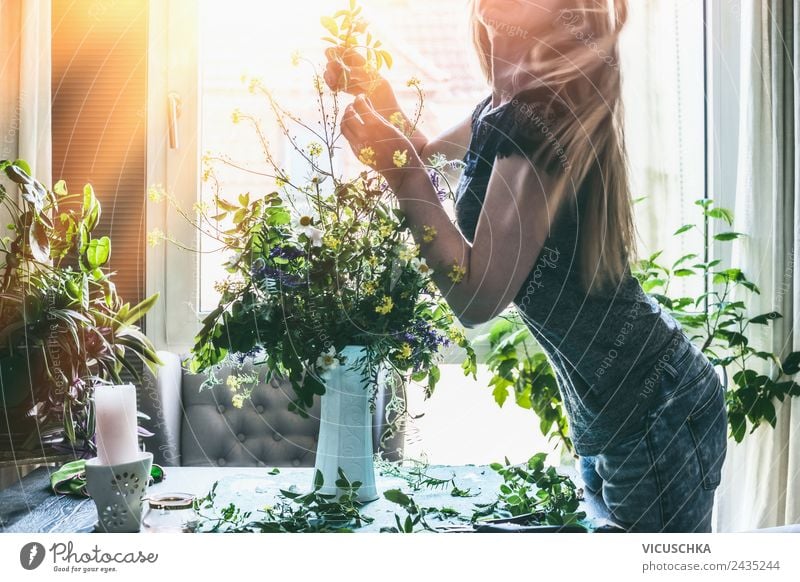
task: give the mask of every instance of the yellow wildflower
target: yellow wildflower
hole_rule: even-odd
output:
[[[226,384],[232,392],[238,392],[241,387],[242,383],[241,379],[237,376],[232,374],[228,376],[226,380]]]
[[[300,63],[302,56],[299,50],[295,50],[291,55],[291,62],[292,66],[297,67]]]
[[[232,113],[232,121],[234,124],[238,124],[240,122],[241,118],[241,113],[239,109],[237,107]]]
[[[406,123],[404,115],[400,111],[396,111],[398,112],[393,113],[389,118],[390,123],[399,129],[403,132],[405,132],[405,127]]]
[[[407,86],[410,87],[414,87],[419,88],[421,84],[421,82],[417,77],[413,76],[407,81]]]
[[[337,237],[330,235],[323,235],[323,244],[324,246],[333,250],[337,250],[339,248],[341,241]]]
[[[156,228],[147,235],[147,241],[149,246],[153,247],[157,246],[160,242],[164,240],[165,236],[161,230]]]
[[[200,201],[193,204],[193,210],[198,214],[205,214],[209,211],[209,206],[207,202],[203,201]]]
[[[276,184],[278,188],[283,188],[289,181],[289,176],[285,174],[283,174],[279,176],[276,176],[275,181]]]
[[[315,75],[314,80],[314,87],[317,92],[322,92],[323,90],[323,80],[321,76],[317,75]]]
[[[423,243],[429,243],[433,241],[437,235],[437,230],[433,227],[426,224],[423,228]]]
[[[376,164],[375,154],[375,150],[370,146],[366,146],[361,149],[359,153],[358,158],[362,163],[368,166],[372,166]]]
[[[457,263],[454,263],[448,276],[453,283],[457,284],[463,281],[463,279],[466,274],[466,269]]]
[[[413,351],[411,346],[408,342],[404,342],[399,350],[398,357],[402,359],[407,359],[412,356]]]
[[[454,325],[449,328],[448,335],[449,337],[454,343],[459,344],[465,341],[466,337],[465,332],[463,328],[457,325]]]
[[[252,94],[256,93],[257,90],[261,87],[261,83],[259,79],[255,78],[253,78],[249,80],[248,91]]]
[[[148,187],[147,194],[150,201],[157,203],[161,202],[166,196],[164,189],[159,185],[156,185]]]
[[[394,165],[398,168],[402,168],[408,164],[408,150],[400,151],[398,150],[393,153],[393,161]]]
[[[381,237],[386,238],[390,236],[394,231],[394,226],[390,223],[383,223],[379,228],[379,233]]]
[[[308,152],[312,157],[316,157],[320,156],[323,152],[323,147],[320,143],[316,142],[312,142],[308,147]]]
[[[383,315],[387,314],[393,309],[394,305],[392,298],[388,296],[384,296],[381,302],[375,309],[376,312]]]
[[[363,291],[366,296],[369,296],[374,294],[376,290],[376,284],[372,281],[366,281],[362,286]]]
[[[373,267],[374,267],[378,266],[379,262],[378,256],[374,255],[370,255],[367,259],[368,264]]]
[[[417,257],[419,253],[419,249],[418,245],[409,246],[407,245],[398,252],[398,256],[401,261],[406,262],[412,261],[413,259]]]
[[[245,396],[241,394],[234,394],[232,397],[232,404],[235,408],[240,409],[243,407]]]

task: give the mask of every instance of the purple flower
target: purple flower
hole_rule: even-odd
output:
[[[438,172],[434,170],[430,170],[429,173],[430,178],[436,192],[437,196],[440,201],[444,201],[447,197],[447,191],[441,186],[441,182],[440,177]]]
[[[254,279],[267,279],[274,280],[285,286],[294,288],[303,284],[302,278],[274,267],[266,265],[262,260],[258,264],[254,264],[252,271]]]
[[[293,260],[305,255],[305,253],[301,250],[295,247],[289,246],[279,246],[271,249],[269,256],[273,258],[279,257],[288,260]]]
[[[237,364],[242,365],[249,359],[253,360],[262,353],[262,347],[257,346],[246,352],[242,352],[233,354],[233,358]]]

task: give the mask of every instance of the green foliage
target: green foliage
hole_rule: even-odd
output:
[[[421,507],[411,494],[397,488],[384,491],[383,498],[402,507],[404,516],[395,514],[395,525],[380,528],[381,532],[395,533],[438,532],[447,530],[438,528],[443,521],[467,524],[479,524],[516,517],[516,522],[525,525],[562,525],[575,524],[587,516],[578,510],[579,500],[575,484],[567,477],[558,474],[554,468],[545,466],[546,453],[538,453],[521,465],[495,463],[490,467],[503,477],[495,502],[474,505],[475,510],[467,514],[450,507]],[[360,482],[349,482],[341,469],[336,484],[342,494],[320,494],[324,481],[321,471],[315,471],[313,491],[305,493],[280,489],[275,503],[255,513],[244,511],[233,502],[221,507],[217,498],[218,481],[205,496],[196,500],[193,506],[198,516],[194,531],[228,533],[265,532],[269,533],[292,532],[348,532],[372,523],[374,519],[362,513],[357,499]],[[378,468],[382,475],[401,478],[416,492],[425,489],[439,489],[450,487],[452,497],[470,497],[476,494],[456,486],[454,477],[445,479],[431,476],[425,463],[414,462],[411,468],[380,460]],[[276,474],[274,469],[268,475]]]
[[[575,524],[586,517],[586,513],[578,510],[580,502],[575,484],[569,477],[558,474],[554,467],[545,467],[546,453],[538,453],[530,458],[525,465],[513,465],[505,458],[505,464],[493,463],[490,467],[502,476],[504,481],[500,486],[500,492],[496,501],[488,504],[476,504],[478,509],[473,516],[473,521],[489,516],[504,517],[530,516],[527,525],[568,525]]]
[[[567,434],[567,419],[563,411],[562,401],[554,373],[545,355],[540,351],[527,327],[520,318],[515,310],[502,315],[493,324],[488,334],[479,337],[474,340],[475,344],[488,342],[490,349],[486,364],[493,376],[489,383],[496,403],[502,407],[512,394],[516,405],[534,412],[539,420],[539,428],[542,434],[552,439],[559,439],[568,450],[572,450],[572,444]]]
[[[635,274],[643,286],[683,327],[689,337],[707,356],[714,365],[721,366],[732,381],[727,390],[726,399],[731,436],[739,443],[744,439],[749,424],[751,433],[764,422],[776,427],[775,399],[782,402],[786,397],[800,396],[800,386],[791,377],[798,372],[799,352],[792,352],[782,362],[776,354],[762,350],[752,344],[752,326],[768,326],[782,315],[775,311],[749,317],[746,299],[749,294],[760,294],[759,288],[739,268],[722,268],[719,260],[704,261],[693,253],[680,258],[668,267],[660,261],[660,252],[639,263]],[[729,210],[715,207],[710,199],[696,202],[704,217],[723,224],[719,234],[714,235],[714,239],[721,242],[730,242],[744,235],[724,229],[733,225],[733,215]],[[710,282],[706,291],[697,296],[672,296],[669,289],[676,277],[690,277]],[[687,225],[676,232],[676,236],[681,236],[691,228]],[[766,373],[759,372],[765,368],[770,370]]]
[[[21,160],[2,160],[0,170],[20,189],[19,203],[0,186],[0,202],[11,219],[8,235],[0,241],[0,367],[2,371],[4,401],[7,408],[16,408],[15,417],[34,410],[39,426],[34,437],[43,436],[45,444],[93,453],[94,417],[91,396],[93,386],[100,382],[122,383],[121,372],[125,367],[137,378],[139,374],[126,358],[131,352],[153,370],[160,363],[153,346],[136,325],[158,298],[154,295],[133,308],[122,301],[106,268],[111,252],[111,240],[107,237],[93,238],[92,234],[101,217],[101,206],[89,184],[80,195],[71,195],[63,181],[58,181],[51,191],[31,176],[28,164]],[[20,398],[7,399],[15,390]]]
[[[402,467],[396,463],[381,460],[377,460],[375,465],[382,475],[395,477],[404,480],[408,486],[413,491],[418,491],[424,489],[445,489],[449,487],[451,496],[456,497],[469,497],[477,495],[468,489],[462,489],[456,485],[455,478],[455,474],[449,478],[443,478],[432,475],[428,472],[428,465],[420,461],[409,460],[411,467]]]
[[[412,497],[397,488],[384,492],[384,498],[401,506],[405,511],[405,517],[395,515],[395,527],[382,527],[381,531],[397,533],[412,533],[425,530],[438,531],[437,527],[428,521],[427,517],[469,522],[476,525],[511,518],[521,525],[573,525],[586,518],[585,512],[578,511],[580,500],[576,486],[569,477],[558,474],[554,467],[545,466],[546,453],[538,453],[530,458],[526,464],[512,465],[506,457],[505,464],[494,463],[489,467],[503,477],[495,501],[474,504],[475,509],[469,517],[449,508],[420,507]],[[458,489],[453,482],[454,490]]]
[[[323,38],[323,40],[343,49],[348,50],[354,50],[363,49],[368,66],[377,71],[385,64],[390,69],[393,63],[392,55],[382,48],[382,41],[374,39],[368,29],[368,23],[362,16],[362,8],[358,6],[355,0],[350,0],[349,9],[340,10],[331,16],[323,16],[320,22],[330,35]],[[344,59],[341,63],[346,66]]]
[[[287,533],[310,532],[346,532],[372,522],[373,518],[363,515],[357,500],[360,481],[350,482],[340,468],[336,485],[342,493],[338,494],[324,494],[320,492],[324,484],[323,474],[317,469],[312,491],[305,493],[281,489],[275,504],[263,508],[255,514],[242,510],[232,502],[221,508],[216,507],[218,481],[214,483],[210,491],[203,497],[195,500],[194,508],[199,516],[195,531],[222,533]]]

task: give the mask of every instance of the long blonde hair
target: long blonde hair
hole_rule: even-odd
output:
[[[622,124],[621,78],[618,56],[618,36],[627,18],[627,0],[572,0],[572,8],[560,11],[552,26],[545,31],[519,41],[531,43],[526,55],[528,60],[514,77],[512,83],[515,95],[524,95],[526,91],[543,89],[569,111],[550,128],[551,134],[562,149],[569,163],[564,164],[557,183],[558,195],[564,195],[572,186],[579,209],[578,255],[581,281],[588,292],[595,292],[615,287],[620,283],[636,253],[636,239]],[[482,70],[491,84],[492,78],[490,37],[485,26],[477,17],[475,0],[471,1],[474,42]]]

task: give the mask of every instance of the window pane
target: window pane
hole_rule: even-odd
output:
[[[676,3],[670,0],[639,0],[631,3],[631,19],[621,48],[631,177],[635,197],[648,196],[637,208],[638,227],[645,253],[666,247],[670,257],[703,248],[701,236],[676,246],[669,237],[682,224],[698,220],[692,201],[704,195],[702,3]],[[263,97],[249,95],[241,75],[259,77],[288,109],[302,120],[314,123],[319,119],[308,62],[293,68],[290,55],[295,51],[319,65],[325,46],[317,16],[331,12],[337,5],[329,0],[309,0],[280,4],[227,0],[222,11],[218,1],[203,0],[201,30],[202,150],[225,155],[246,167],[265,170],[260,144],[248,122],[232,123],[233,109],[259,117],[273,154],[290,176],[303,174],[305,165],[284,140]],[[405,83],[411,76],[420,78],[426,93],[423,129],[431,136],[464,118],[488,91],[476,64],[470,39],[465,0],[362,0],[376,36],[382,39],[396,61],[387,74],[406,110],[414,106],[414,95]],[[479,463],[501,460],[505,454],[513,461],[523,461],[534,452],[552,449],[539,432],[536,416],[508,402],[502,410],[494,403],[484,367],[476,384],[464,377],[457,365],[447,365],[434,398],[423,402],[421,390],[409,389],[409,410],[424,417],[409,426],[407,453],[411,458],[424,455],[433,463]],[[249,191],[254,196],[274,190],[273,179],[239,171],[221,171],[222,187],[228,198]],[[225,276],[220,254],[204,254],[201,263],[201,309],[206,312],[215,306],[218,297],[212,284]],[[358,166],[347,151],[338,159],[344,171],[358,171]],[[297,139],[302,144],[312,138],[298,128]],[[204,252],[216,248],[211,238],[203,241]],[[212,199],[208,183],[202,193],[206,200]]]

